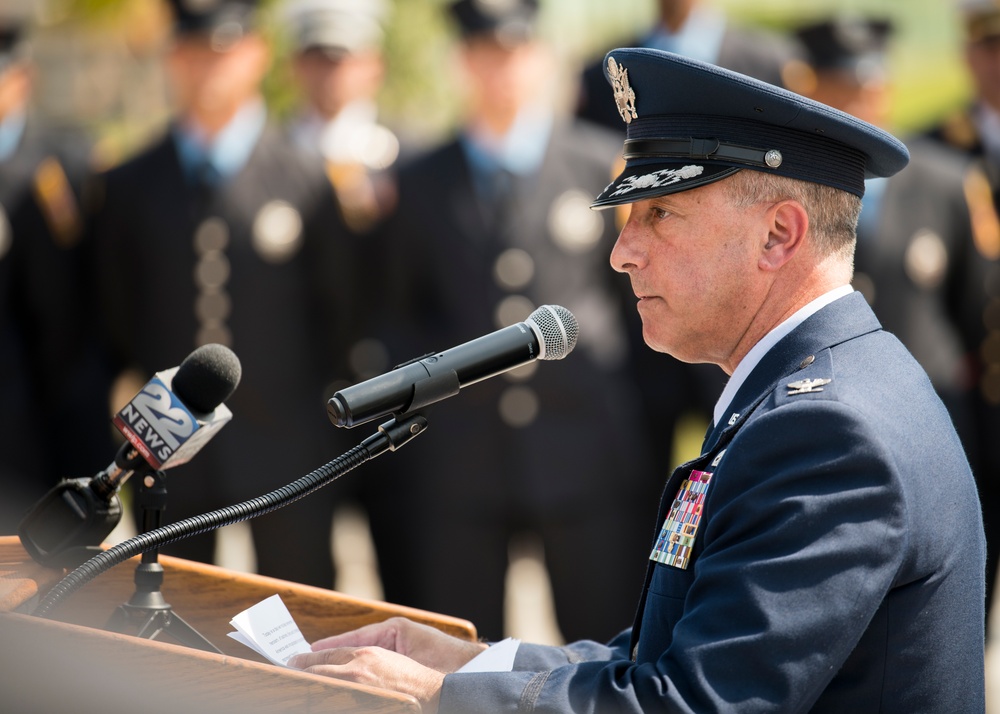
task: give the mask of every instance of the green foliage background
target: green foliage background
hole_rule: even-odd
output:
[[[891,59],[895,88],[894,130],[903,133],[921,128],[967,99],[969,87],[960,55],[960,27],[952,2],[945,0],[812,0],[807,4],[799,0],[713,0],[739,23],[759,24],[783,31],[804,21],[835,12],[889,16],[896,22],[897,36]],[[451,28],[445,12],[445,0],[395,0],[387,33],[386,54],[389,71],[381,99],[385,119],[409,136],[431,138],[448,130],[457,116],[458,108],[451,67]],[[562,84],[571,97],[575,75],[583,62],[602,55],[606,50],[635,38],[654,20],[654,0],[542,0],[542,30],[563,61]],[[48,0],[47,22],[73,25],[86,32],[122,32],[140,3],[152,3],[158,0]],[[275,65],[265,87],[269,102],[279,116],[294,108],[296,99],[285,58],[288,42],[277,19],[267,23],[277,51]],[[99,130],[112,132],[121,129],[112,116]],[[279,11],[285,0],[263,0],[270,11]]]

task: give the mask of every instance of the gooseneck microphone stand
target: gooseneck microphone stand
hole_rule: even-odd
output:
[[[135,592],[129,600],[117,608],[106,625],[106,629],[147,639],[156,639],[162,634],[167,634],[181,644],[194,648],[222,654],[220,650],[173,611],[160,590],[164,577],[163,567],[158,561],[158,548],[154,547],[143,552],[134,574]],[[136,472],[139,485],[135,504],[142,514],[141,527],[145,534],[161,527],[167,503],[166,474],[148,466]]]
[[[133,599],[137,603],[131,611],[147,615],[148,632],[162,624],[162,619],[168,615],[172,635],[182,631],[185,626],[173,624],[177,617],[164,602],[160,603],[159,585],[162,580],[162,568],[155,560],[156,551],[162,546],[191,536],[250,519],[288,505],[328,484],[354,468],[388,451],[394,451],[427,429],[427,420],[419,412],[402,415],[379,426],[378,431],[344,454],[309,474],[281,488],[251,500],[141,533],[94,556],[69,573],[50,590],[33,611],[33,615],[47,617],[56,604],[110,568],[140,553],[153,553],[153,562],[142,562],[136,572],[137,591]],[[150,518],[158,518],[157,513],[151,513]],[[122,608],[132,607],[131,601]]]

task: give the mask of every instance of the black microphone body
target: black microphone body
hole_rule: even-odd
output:
[[[144,468],[155,470],[170,468],[188,461],[233,416],[222,402],[232,393],[240,379],[240,363],[231,351],[220,345],[205,345],[191,353],[177,368],[157,373],[115,417],[114,423],[127,439],[107,468],[92,478],[62,479],[23,518],[17,530],[21,543],[34,560],[43,564],[70,567],[91,557],[120,520],[122,510],[117,491],[135,471]]]
[[[336,426],[352,427],[374,419],[411,412],[456,394],[462,388],[538,359],[561,359],[574,348],[579,328],[571,312],[559,306],[542,306],[533,312],[527,320],[501,329],[440,353],[435,353],[404,364],[388,372],[337,392],[328,402],[328,415]]]

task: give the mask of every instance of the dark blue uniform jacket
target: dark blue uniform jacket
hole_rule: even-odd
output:
[[[863,712],[943,714],[984,712],[983,633],[984,545],[980,508],[969,467],[948,416],[925,375],[895,337],[883,331],[861,295],[856,292],[821,309],[771,349],[743,384],[723,421],[707,437],[702,457],[678,468],[666,483],[656,533],[692,471],[711,473],[689,563],[685,569],[650,561],[634,626],[607,645],[584,641],[561,648],[521,645],[513,673],[448,675],[441,696],[441,712]],[[805,391],[787,385],[809,379],[831,381]]]

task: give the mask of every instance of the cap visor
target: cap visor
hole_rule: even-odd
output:
[[[722,179],[739,171],[740,167],[707,163],[700,163],[695,160],[665,163],[661,160],[654,163],[640,164],[628,167],[590,204],[592,208],[610,207],[693,189]]]

